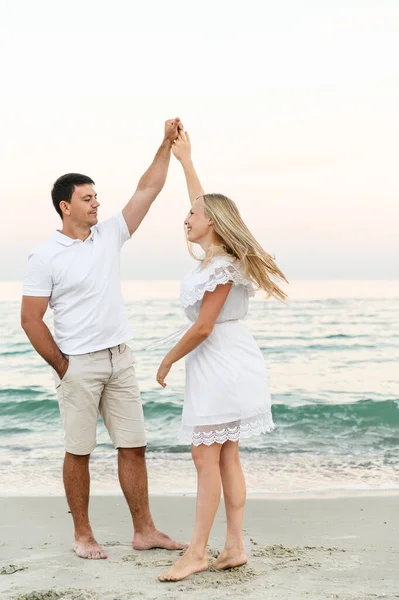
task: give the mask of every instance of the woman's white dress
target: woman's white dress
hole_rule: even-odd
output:
[[[179,438],[182,443],[189,443],[197,446],[201,444],[223,443],[229,440],[235,441],[272,430],[274,426],[271,411],[271,399],[267,382],[266,367],[263,356],[250,331],[239,322],[247,315],[249,297],[254,295],[254,289],[250,281],[246,279],[240,265],[231,258],[218,256],[205,266],[200,263],[184,277],[181,289],[181,302],[188,319],[193,323],[197,320],[205,292],[215,290],[218,285],[232,282],[232,287],[210,336],[185,357],[186,383],[182,421]]]

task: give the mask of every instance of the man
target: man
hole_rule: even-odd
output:
[[[118,471],[120,483],[132,515],[134,528],[133,549],[142,550],[158,547],[174,550],[186,547],[155,529],[149,509],[145,450],[146,442],[141,401],[130,348],[125,344],[133,336],[125,314],[120,282],[120,249],[137,229],[164,185],[167,175],[172,144],[182,126],[177,118],[166,122],[164,139],[151,165],[141,178],[134,194],[122,212],[98,225],[97,213],[99,204],[92,180],[86,176],[72,173],[62,176],[55,182],[52,192],[53,204],[62,221],[62,229],[30,255],[23,290],[21,324],[34,348],[53,368],[57,393],[65,434],[64,485],[75,528],[74,550],[79,557],[93,559],[107,558],[107,554],[94,538],[88,515],[90,481],[89,468],[90,453],[95,449],[97,420],[100,413],[118,453]],[[54,312],[54,339],[43,319],[49,303]]]

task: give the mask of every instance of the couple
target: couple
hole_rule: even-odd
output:
[[[158,577],[162,581],[177,581],[208,567],[207,544],[223,488],[227,519],[227,534],[225,546],[213,566],[220,570],[247,563],[241,535],[246,492],[238,451],[238,439],[271,430],[273,426],[263,357],[251,334],[239,321],[247,313],[248,299],[257,287],[283,301],[286,296],[274,281],[285,280],[284,275],[247,229],[234,203],[221,194],[205,194],[192,164],[190,139],[177,118],[166,122],[164,139],[151,165],[141,178],[133,196],[121,212],[98,224],[97,212],[99,204],[92,179],[81,174],[67,174],[57,179],[52,190],[53,205],[62,220],[62,229],[31,253],[23,286],[21,324],[35,349],[52,367],[65,434],[64,485],[74,523],[75,537],[73,549],[80,558],[107,559],[107,554],[94,538],[88,515],[90,485],[89,460],[96,443],[97,418],[100,414],[118,453],[118,473],[121,486],[132,516],[134,529],[133,548],[139,550],[158,548],[176,550],[188,547],[157,530],[149,510],[145,454],[146,440],[142,408],[131,351],[127,343],[133,335],[125,314],[120,282],[120,249],[137,229],[165,184],[172,150],[184,168],[192,209],[185,221],[187,240],[202,247],[203,255],[198,264],[183,280],[181,296],[182,304],[191,325],[182,338],[164,357],[156,377],[162,388],[173,363],[186,357],[186,385],[181,433],[181,440],[190,444],[198,478],[198,488],[195,529],[189,546],[183,556],[167,571]],[[54,339],[43,319],[49,304],[54,312]]]

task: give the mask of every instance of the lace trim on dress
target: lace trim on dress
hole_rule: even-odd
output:
[[[227,441],[238,441],[244,438],[248,438],[253,435],[258,435],[272,431],[275,428],[271,413],[259,415],[251,418],[238,420],[233,422],[215,425],[204,425],[192,427],[182,425],[180,429],[179,441],[183,443],[188,443],[197,446],[204,444],[208,446],[214,443],[224,444]]]
[[[181,295],[181,303],[184,308],[195,305],[197,301],[201,300],[207,291],[213,292],[219,284],[226,284],[230,281],[237,285],[239,284],[243,285],[247,288],[249,297],[255,296],[255,291],[253,285],[244,275],[241,271],[237,269],[231,264],[218,264],[212,265],[214,268],[210,274],[206,269],[202,272],[206,275],[206,279],[198,282],[191,286],[187,284],[182,286]],[[193,279],[195,279],[193,274]]]

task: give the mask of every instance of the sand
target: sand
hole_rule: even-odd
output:
[[[92,521],[98,540],[107,548],[109,560],[93,561],[79,559],[71,550],[71,518],[64,498],[0,498],[0,598],[12,600],[126,600],[182,599],[211,600],[248,598],[256,600],[325,599],[369,600],[399,598],[399,496],[386,493],[381,495],[282,499],[253,498],[248,501],[245,523],[245,540],[249,561],[247,566],[224,572],[209,570],[178,583],[159,583],[156,576],[175,560],[180,553],[161,550],[137,552],[130,545],[132,534],[131,521],[122,497],[93,497],[91,504]],[[194,515],[195,501],[193,497],[158,496],[151,498],[151,507],[158,526],[178,539],[189,541]],[[210,556],[214,557],[222,546],[225,527],[224,511],[221,505],[210,541]]]

